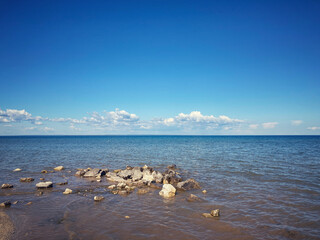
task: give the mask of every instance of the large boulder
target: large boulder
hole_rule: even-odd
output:
[[[159,195],[163,196],[161,197],[169,198],[174,197],[176,193],[176,189],[173,185],[169,184],[164,184],[161,191],[160,190]]]
[[[189,179],[185,181],[180,182],[177,184],[177,188],[179,189],[186,190],[196,189],[200,189],[200,187],[199,183],[192,178],[190,179]]]
[[[39,188],[51,188],[53,185],[53,183],[49,181],[47,182],[40,182],[36,184],[36,187]]]

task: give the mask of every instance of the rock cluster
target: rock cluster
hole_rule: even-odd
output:
[[[34,181],[34,178],[28,177],[26,178],[20,178],[20,182],[30,182]]]

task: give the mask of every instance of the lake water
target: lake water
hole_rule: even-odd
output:
[[[114,136],[36,137],[0,137],[0,183],[12,183],[14,189],[0,189],[0,202],[8,200],[20,202],[8,208],[0,210],[8,215],[15,226],[14,239],[187,239],[320,239],[320,136],[143,136]],[[127,196],[113,195],[105,188],[112,183],[103,178],[101,183],[91,181],[73,176],[76,169],[92,167],[115,169],[124,168],[128,165],[135,166],[149,165],[163,172],[168,164],[176,164],[183,178],[195,178],[200,184],[202,189],[178,193],[174,199],[162,199],[157,188],[144,195],[139,195],[134,192]],[[41,196],[37,196],[38,190],[34,187],[41,177],[56,183],[67,180],[69,185],[63,186],[56,185]],[[221,209],[221,216],[217,218],[205,218],[200,215],[217,208]],[[62,164],[66,169],[61,172],[41,174],[42,169],[50,170]],[[192,193],[202,198],[203,202],[189,202],[185,200]],[[32,177],[36,179],[33,183],[19,183],[20,177]],[[61,194],[66,187],[80,192],[69,195]],[[92,200],[95,195],[103,195],[106,199],[97,203]],[[22,172],[12,172],[16,168],[22,168]],[[203,189],[207,189],[207,194],[201,193]],[[31,201],[32,205],[25,205]]]

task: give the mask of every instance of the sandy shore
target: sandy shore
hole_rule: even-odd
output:
[[[14,226],[9,216],[4,212],[1,212],[0,210],[0,240],[6,240],[11,239],[11,237],[14,231]]]

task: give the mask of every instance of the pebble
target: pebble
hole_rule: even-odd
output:
[[[207,193],[207,190],[203,190],[202,193],[205,194]]]
[[[68,188],[66,188],[64,192],[62,193],[66,195],[68,194],[71,194],[72,192],[72,190]]]
[[[56,171],[60,171],[64,169],[64,167],[62,166],[57,166],[59,167],[55,167],[54,170]]]
[[[23,170],[19,168],[18,168],[17,168],[12,171],[14,172],[19,172]]]
[[[25,205],[31,205],[32,203],[33,202],[29,202]]]
[[[131,217],[129,216],[125,216],[126,219],[129,219]]]
[[[94,201],[101,201],[105,198],[102,196],[95,196],[94,199]]]
[[[46,170],[43,170],[40,172],[45,174],[49,172]]]

